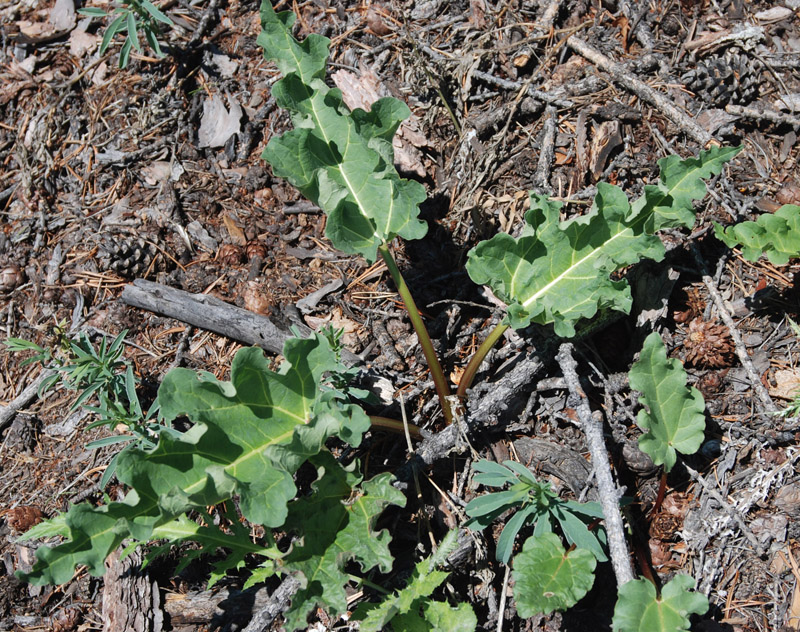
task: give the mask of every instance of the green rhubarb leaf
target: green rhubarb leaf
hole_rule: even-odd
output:
[[[663,465],[666,471],[671,470],[677,459],[677,453],[692,454],[698,450],[704,438],[705,422],[705,404],[701,393],[695,388],[686,386],[686,374],[680,361],[676,359],[667,359],[666,349],[659,333],[653,332],[645,340],[639,361],[632,366],[629,375],[631,387],[643,394],[638,401],[648,409],[639,411],[636,422],[645,433],[639,439],[639,447],[650,456],[656,465]]]
[[[375,524],[380,513],[389,505],[403,506],[406,502],[403,494],[391,486],[393,478],[390,474],[382,474],[357,486],[360,479],[353,467],[344,468],[327,452],[310,459],[318,466],[318,480],[312,485],[314,492],[308,497],[300,498],[292,503],[286,529],[304,534],[302,543],[294,547],[284,560],[283,569],[297,573],[302,586],[292,599],[291,607],[286,614],[286,628],[292,630],[305,627],[306,616],[318,605],[323,605],[330,614],[339,614],[347,611],[347,598],[345,588],[350,579],[343,567],[351,560],[358,561],[364,571],[375,568],[385,573],[392,569],[392,556],[388,547],[391,537],[387,530],[375,530]]]
[[[322,390],[323,374],[342,368],[326,340],[318,335],[308,340],[288,340],[283,351],[287,362],[275,373],[260,349],[239,350],[232,363],[230,383],[219,381],[209,374],[198,374],[185,369],[175,369],[166,376],[157,394],[162,412],[167,421],[184,414],[195,424],[185,432],[164,428],[154,449],[130,448],[120,454],[115,475],[130,490],[123,500],[98,507],[77,504],[64,515],[69,540],[55,547],[39,547],[33,571],[22,577],[33,583],[63,583],[72,577],[76,565],[86,565],[94,576],[104,574],[103,560],[127,537],[144,542],[154,538],[157,529],[191,510],[201,511],[236,496],[242,513],[250,522],[270,527],[282,526],[287,514],[287,504],[296,493],[292,475],[303,459],[322,445],[319,427],[330,435],[343,433],[342,427],[355,420],[358,428],[365,428],[363,411],[357,416],[352,408],[345,408],[337,424],[330,421],[336,416],[336,392]],[[293,447],[302,453],[300,458],[291,458],[287,453]]]
[[[358,109],[351,112],[343,102],[340,91],[327,86],[324,81],[328,55],[329,39],[311,34],[300,44],[290,33],[295,16],[288,12],[276,14],[268,0],[263,1],[261,11],[263,31],[258,39],[266,58],[276,62],[284,77],[273,86],[273,94],[278,105],[290,112],[295,129],[271,140],[261,156],[272,165],[274,174],[286,179],[328,214],[326,234],[335,247],[349,253],[360,254],[370,261],[376,260],[378,246],[400,236],[406,239],[421,239],[427,231],[427,224],[419,219],[419,204],[426,199],[425,189],[418,183],[400,178],[393,165],[392,139],[401,122],[411,114],[408,107],[397,99],[385,98],[374,103],[369,112]]]
[[[425,632],[474,632],[477,626],[477,620],[470,604],[460,604],[456,607],[430,599],[433,592],[445,581],[450,573],[436,569],[437,566],[443,565],[456,546],[458,533],[454,529],[446,535],[436,552],[431,556],[418,562],[407,585],[403,588],[388,596],[378,604],[368,604],[360,606],[354,614],[354,618],[359,621],[359,631],[364,632],[379,632],[390,626],[392,630],[407,632],[418,630]]]
[[[526,224],[519,239],[503,233],[479,244],[468,253],[467,271],[474,282],[487,285],[508,305],[507,320],[511,327],[522,328],[532,323],[553,324],[557,335],[565,337],[575,336],[575,324],[582,318],[591,318],[600,310],[608,309],[629,312],[632,304],[630,289],[625,279],[613,279],[612,274],[643,259],[662,260],[665,248],[654,232],[668,226],[691,226],[695,223],[692,201],[703,197],[706,189],[702,179],[719,172],[725,162],[738,152],[739,148],[713,148],[685,161],[674,156],[661,160],[661,178],[659,184],[645,187],[645,193],[632,208],[622,189],[600,182],[592,208],[587,215],[559,222],[561,204],[538,195],[531,194],[531,208],[525,216]]]
[[[446,603],[437,601],[428,601],[424,608],[425,619],[430,626],[430,632],[474,632],[477,627],[477,618],[469,603],[461,603],[454,607]],[[404,629],[394,626],[398,630]]]
[[[642,579],[630,581],[619,588],[619,594],[612,621],[612,631],[617,632],[684,632],[689,630],[690,625],[689,616],[693,614],[703,615],[708,609],[709,605],[706,596],[691,591],[695,584],[694,578],[681,574],[674,577],[663,589],[659,598],[652,582]]]
[[[743,149],[739,147],[714,147],[700,153],[699,157],[682,160],[679,156],[672,155],[659,160],[660,174],[658,185],[645,185],[643,196],[633,204],[633,211],[635,215],[643,214],[647,220],[646,231],[651,233],[663,228],[674,227],[691,228],[696,221],[692,201],[702,199],[707,191],[704,180],[720,173],[724,165]]]
[[[770,262],[778,266],[787,264],[790,258],[800,257],[800,205],[784,205],[773,214],[766,213],[759,216],[755,222],[749,221],[740,223],[723,230],[720,224],[714,224],[715,232],[718,238],[731,248],[741,246],[743,256],[750,261],[756,261],[762,254],[766,254]]]
[[[537,536],[530,537],[524,544],[522,552],[515,557],[513,563],[513,575],[515,580],[514,593],[518,612],[525,619],[541,613],[546,614],[555,610],[562,611],[572,606],[585,596],[594,583],[594,572],[597,562],[595,556],[587,550],[577,549],[566,552],[558,536],[552,533]]]

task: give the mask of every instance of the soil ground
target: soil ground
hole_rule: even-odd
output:
[[[462,268],[469,247],[499,231],[518,232],[531,188],[566,201],[565,217],[585,212],[600,180],[617,184],[633,199],[657,176],[659,158],[697,155],[705,138],[744,149],[709,186],[694,233],[671,231],[666,261],[626,272],[636,295],[633,313],[575,341],[579,369],[593,407],[603,412],[616,474],[632,499],[632,539],[641,553],[637,569],[653,568],[663,582],[677,572],[690,574],[710,600],[711,610],[693,623],[695,630],[800,630],[798,417],[779,416],[800,383],[798,338],[788,320],[800,317],[800,263],[749,262],[717,241],[710,223],[748,220],[800,199],[797,134],[800,103],[800,19],[796,0],[774,3],[737,0],[679,0],[650,2],[440,0],[310,1],[279,4],[298,13],[297,36],[318,32],[332,40],[330,70],[351,104],[369,103],[377,95],[393,95],[410,105],[414,124],[404,129],[397,167],[429,190],[421,211],[431,227],[426,239],[393,247],[443,355],[446,372],[457,381],[461,365],[502,312],[489,294],[472,283]],[[283,323],[344,327],[346,345],[390,381],[414,422],[433,433],[443,427],[431,382],[386,268],[334,250],[324,237],[325,215],[272,173],[260,155],[269,138],[290,126],[269,93],[279,75],[257,46],[259,5],[246,0],[168,1],[161,8],[176,24],[161,35],[165,58],[134,50],[127,68],[117,68],[121,35],[102,56],[97,49],[107,22],[71,15],[72,0],[0,0],[0,313],[5,335],[57,349],[60,328],[85,331],[95,343],[126,330],[125,349],[148,401],[168,369],[180,365],[225,377],[239,343],[177,320],[128,306],[120,300],[121,289],[138,277],[214,297]],[[1,524],[0,629],[61,631],[103,629],[103,581],[79,570],[67,585],[37,589],[18,582],[13,573],[31,562],[34,549],[16,539],[39,515],[50,516],[76,502],[102,502],[98,483],[115,447],[87,451],[86,443],[110,434],[106,428],[85,429],[93,418],[71,410],[77,393],[59,388],[31,400],[4,426],[0,450]],[[589,455],[553,356],[557,345],[536,347],[547,327],[508,336],[489,360],[469,404],[475,409],[526,354],[541,350],[542,365],[472,443],[484,458],[521,460],[569,495],[584,491],[570,488],[568,473],[537,463],[531,438],[585,461]],[[649,518],[660,476],[635,449],[637,405],[625,378],[646,334],[661,331],[671,356],[684,360],[691,382],[705,395],[708,423],[704,448],[670,473],[664,510]],[[435,489],[467,501],[475,492],[464,486],[469,461],[451,457],[436,464],[408,512],[395,517],[395,548],[409,557],[462,521]],[[484,629],[495,629],[505,572],[493,559],[494,533],[485,533],[488,558],[472,553],[453,574],[451,598],[471,602]],[[522,619],[509,600],[503,630],[610,630],[613,576],[604,569],[595,589],[569,613]],[[176,574],[178,552],[149,570],[162,597],[202,594],[209,567],[199,562]],[[7,405],[37,378],[42,366],[5,350],[0,353],[0,401]],[[179,625],[168,613],[161,629],[243,629],[249,613],[222,618],[212,610],[206,619]],[[405,458],[394,438],[374,433],[370,461],[395,468]],[[619,76],[643,81],[681,114],[677,120]],[[575,51],[567,39],[574,35],[621,66],[614,69]],[[343,282],[301,314],[294,305],[335,279]],[[311,630],[352,628],[320,611]],[[735,333],[724,324],[712,289],[735,322]]]

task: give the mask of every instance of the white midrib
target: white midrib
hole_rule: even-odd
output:
[[[633,232],[630,229],[636,224],[632,224],[616,234],[612,237],[580,259],[575,262],[561,273],[522,303],[523,307],[528,308],[539,298],[544,295],[552,288],[556,286],[566,278],[572,272],[588,261],[607,245],[613,242],[619,237],[627,233]],[[512,277],[512,285],[516,276]]]
[[[341,175],[349,192],[355,200],[358,207],[364,217],[370,218],[364,210],[367,205],[361,200],[345,170],[341,166],[335,167]],[[322,135],[326,143],[330,144],[331,140],[322,124],[313,99],[309,99],[314,116],[316,126]],[[372,234],[380,243],[384,243],[384,237],[380,235],[376,229]]]

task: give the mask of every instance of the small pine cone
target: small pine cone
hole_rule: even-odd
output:
[[[668,541],[673,539],[678,531],[683,527],[683,519],[675,515],[665,512],[661,512],[653,517],[650,525],[649,532],[650,537],[663,541]]]
[[[130,278],[141,276],[147,272],[158,253],[157,247],[141,237],[130,235],[105,235],[100,245],[100,252],[99,261],[101,269],[113,271],[123,277]]]
[[[220,247],[217,253],[217,259],[222,262],[229,265],[239,265],[242,261],[242,248],[239,246],[234,244],[226,243]]]
[[[719,368],[728,364],[732,358],[734,349],[729,332],[724,325],[710,323],[698,318],[690,322],[684,344],[686,351],[686,362],[699,366],[714,368]]]
[[[247,242],[245,246],[245,253],[248,259],[253,259],[257,257],[261,258],[263,261],[267,256],[267,248],[265,244],[255,239],[254,239]]]
[[[41,522],[44,518],[42,511],[36,507],[32,506],[19,506],[8,510],[6,514],[6,522],[11,529],[18,533],[24,533],[32,527]]]
[[[702,100],[715,107],[723,107],[728,104],[746,104],[757,98],[760,81],[760,65],[741,54],[733,52],[729,52],[722,56],[718,56],[699,61],[696,66],[681,77],[682,82]]]
[[[25,279],[25,272],[17,265],[11,265],[0,270],[0,293],[7,293],[12,291],[24,283]]]

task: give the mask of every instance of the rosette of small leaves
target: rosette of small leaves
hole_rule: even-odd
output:
[[[529,469],[517,462],[508,460],[501,464],[482,459],[473,465],[474,469],[479,472],[474,478],[475,482],[488,487],[502,488],[508,486],[507,490],[487,493],[477,497],[467,504],[465,511],[471,519],[466,526],[487,527],[509,509],[514,509],[515,513],[508,519],[496,545],[496,558],[506,564],[512,555],[515,537],[524,525],[530,523],[534,524],[534,537],[553,532],[555,525],[559,526],[569,544],[590,551],[598,561],[606,561],[604,530],[598,527],[591,532],[586,525],[603,518],[601,506],[595,502],[582,503],[562,499],[554,492],[549,484],[537,481]]]
[[[106,29],[99,50],[101,55],[107,50],[117,33],[125,33],[125,38],[119,55],[119,67],[124,68],[128,65],[132,48],[141,53],[142,49],[139,39],[139,31],[143,32],[146,40],[151,48],[158,57],[164,57],[158,38],[160,31],[159,24],[174,25],[173,21],[148,0],[124,0],[109,13],[100,8],[90,7],[79,9],[79,13],[90,17],[113,18],[110,24]]]
[[[474,282],[487,285],[508,305],[506,320],[511,327],[522,328],[532,323],[553,324],[557,336],[574,337],[576,323],[583,318],[591,318],[600,310],[608,309],[629,312],[632,304],[630,289],[625,279],[613,279],[614,272],[643,259],[661,260],[666,252],[656,233],[659,229],[677,227],[691,228],[696,221],[692,202],[702,198],[707,191],[703,180],[720,172],[724,164],[739,152],[740,148],[713,147],[697,157],[685,160],[672,156],[659,160],[660,178],[657,184],[645,186],[643,196],[631,205],[625,193],[617,186],[599,182],[592,209],[587,215],[560,222],[561,203],[549,201],[545,196],[531,194],[531,209],[525,214],[525,224],[519,239],[503,233],[479,244],[468,253],[467,271]]]
[[[354,614],[353,618],[358,621],[361,632],[379,632],[383,630],[433,632],[474,632],[477,626],[477,619],[470,605],[466,603],[451,606],[445,602],[432,599],[431,595],[448,578],[449,572],[439,569],[446,564],[447,558],[456,547],[458,531],[453,530],[446,535],[437,551],[431,556],[418,563],[405,587],[387,596],[378,604],[368,604],[360,606]]]
[[[60,327],[57,331],[61,340],[61,353],[57,355],[29,341],[11,338],[5,344],[13,351],[35,351],[34,355],[21,363],[39,362],[55,369],[54,373],[44,381],[40,389],[40,394],[59,382],[69,389],[81,391],[70,410],[74,410],[81,406],[98,416],[97,420],[87,426],[87,430],[100,426],[114,429],[121,425],[126,426],[130,434],[116,435],[88,443],[86,449],[97,449],[105,446],[123,443],[129,444],[123,451],[133,446],[152,449],[156,438],[163,426],[153,418],[159,407],[155,403],[145,415],[136,390],[137,381],[131,366],[122,356],[124,350],[123,345],[128,330],[124,330],[109,344],[104,336],[98,348],[94,347],[86,332],[79,332],[75,340],[70,340]],[[100,482],[100,488],[104,488],[114,474],[120,452],[109,461]],[[98,403],[92,406],[86,404],[95,395]]]
[[[653,583],[645,579],[641,579],[628,582],[619,588],[618,599],[614,612],[612,623],[612,632],[684,632],[690,629],[689,615],[694,614],[702,615],[709,609],[708,599],[703,595],[692,591],[696,581],[687,575],[679,574],[663,587],[659,596]]]
[[[773,214],[767,213],[760,215],[755,222],[751,221],[743,222],[724,229],[718,224],[714,224],[716,236],[730,248],[740,246],[744,257],[751,261],[756,261],[762,254],[766,254],[770,262],[778,266],[787,264],[790,258],[800,257],[800,205],[784,205]]]
[[[95,507],[88,504],[74,505],[65,515],[55,518],[51,527],[67,539],[59,545],[39,547],[33,570],[19,576],[35,584],[63,583],[73,576],[75,567],[84,564],[92,575],[104,574],[104,560],[126,538],[140,543],[162,538],[173,544],[195,540],[207,554],[223,547],[229,553],[216,564],[211,581],[243,563],[246,555],[257,554],[267,558],[261,577],[278,570],[295,574],[303,586],[287,615],[290,625],[302,626],[306,615],[318,603],[336,613],[346,609],[345,585],[350,581],[343,568],[351,561],[359,562],[365,571],[375,567],[386,573],[391,569],[390,536],[374,528],[379,515],[388,504],[404,505],[404,495],[391,486],[392,478],[388,473],[363,481],[356,463],[344,466],[325,449],[325,440],[334,436],[357,447],[370,422],[361,408],[348,403],[342,393],[332,388],[326,377],[342,369],[325,337],[318,335],[306,340],[290,339],[283,348],[286,361],[278,372],[271,371],[261,349],[241,349],[232,361],[230,382],[219,381],[211,374],[175,368],[165,377],[158,393],[159,408],[166,422],[183,415],[194,424],[184,432],[168,427],[161,429],[154,448],[135,446],[121,453],[117,465],[117,479],[130,490],[123,500]],[[292,475],[307,461],[319,473],[310,493],[292,501],[297,492]],[[227,530],[217,526],[208,514],[208,508],[232,501],[238,512]],[[279,528],[296,536],[295,545],[286,553],[277,549],[270,528]],[[240,518],[268,528],[261,541],[251,541],[249,530],[235,525]],[[208,517],[201,526],[191,519],[192,514]]]
[[[269,1],[265,0],[261,6],[262,31],[258,39],[266,58],[275,62],[284,77],[273,86],[272,92],[277,104],[291,114],[294,129],[271,139],[261,156],[272,165],[274,174],[286,179],[328,214],[325,233],[335,247],[348,253],[361,254],[370,262],[375,261],[377,248],[398,236],[408,239],[421,239],[427,231],[427,224],[418,218],[418,206],[426,197],[424,187],[419,183],[400,178],[393,165],[392,139],[399,125],[411,113],[405,104],[393,98],[378,99],[368,112],[358,109],[350,111],[343,102],[341,92],[325,85],[329,39],[312,33],[301,44],[291,35],[291,27],[296,17],[290,12],[275,13]]]
[[[680,360],[667,358],[666,348],[659,334],[653,331],[645,340],[639,359],[632,367],[629,373],[630,386],[642,394],[638,401],[647,408],[639,411],[636,422],[645,433],[639,439],[639,448],[650,456],[656,465],[663,465],[667,473],[677,461],[677,452],[688,455],[696,452],[702,443],[705,429],[705,404],[702,394],[695,388],[686,386],[687,377]]]

